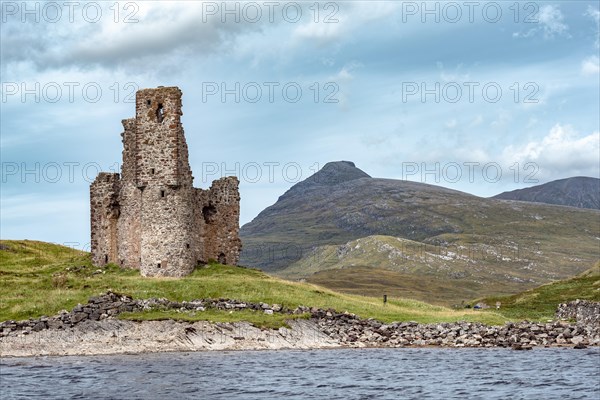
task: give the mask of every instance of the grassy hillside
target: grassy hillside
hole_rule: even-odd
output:
[[[456,241],[439,246],[388,236],[375,235],[351,241],[343,245],[328,245],[318,247],[288,268],[275,272],[279,276],[293,280],[301,279],[342,292],[361,295],[378,296],[384,293],[395,296],[415,299],[448,306],[486,295],[504,295],[518,293],[557,278],[556,272],[562,264],[560,277],[576,274],[581,271],[583,260],[557,253],[553,250],[531,252],[508,244],[486,245],[478,242],[470,243],[467,238],[455,234]],[[573,266],[569,273],[568,265]]]
[[[497,324],[503,323],[506,319],[492,313],[485,314],[467,310],[457,311],[412,300],[391,298],[385,307],[379,298],[342,294],[310,284],[288,282],[265,274],[257,270],[226,266],[217,264],[198,269],[186,278],[142,278],[136,270],[123,270],[115,266],[99,269],[91,266],[89,253],[83,252],[52,244],[32,241],[0,241],[0,321],[11,319],[17,320],[54,314],[63,309],[69,310],[77,304],[87,302],[88,298],[110,290],[127,294],[137,298],[162,297],[177,301],[205,298],[231,298],[252,302],[278,303],[291,308],[301,305],[305,305],[351,312],[365,318],[370,317],[386,322],[412,320],[420,322],[435,322],[465,320]],[[219,321],[251,320],[258,325],[266,325],[276,316],[259,314],[251,317],[243,313],[221,313],[215,316],[213,311],[205,314],[199,313],[192,318]],[[143,317],[156,319],[168,317],[161,313]]]
[[[494,314],[499,313],[510,319],[524,319],[541,320],[553,318],[556,308],[558,304],[578,299],[596,301],[600,301],[600,261],[592,268],[573,278],[554,282],[512,296],[494,297],[488,297],[480,300],[491,306],[495,305],[497,301],[501,301],[501,306],[500,310],[493,310]]]

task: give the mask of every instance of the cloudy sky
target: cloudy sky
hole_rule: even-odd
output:
[[[196,186],[206,188],[214,178],[233,174],[241,177],[241,224],[248,222],[295,183],[311,175],[328,161],[350,160],[372,176],[426,182],[485,196],[562,178],[581,175],[599,177],[600,147],[599,9],[597,1],[539,2],[400,2],[385,1],[283,2],[79,2],[75,4],[1,1],[1,157],[2,161],[1,232],[2,239],[38,239],[85,248],[89,242],[89,184],[100,170],[118,172],[121,160],[121,120],[134,115],[133,93],[140,87],[179,86],[184,94],[183,119]]]

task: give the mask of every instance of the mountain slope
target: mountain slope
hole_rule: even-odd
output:
[[[512,296],[496,297],[491,297],[481,300],[491,306],[495,305],[497,301],[501,302],[501,310],[494,310],[494,314],[498,312],[510,319],[514,318],[519,319],[552,319],[559,303],[564,303],[578,299],[583,300],[600,301],[600,261],[592,268],[572,278],[553,282]]]
[[[435,293],[438,302],[444,303],[486,295],[515,293],[555,280],[572,276],[585,270],[600,258],[600,211],[542,204],[482,198],[458,191],[420,183],[396,180],[371,178],[347,161],[327,164],[313,177],[292,187],[273,205],[264,210],[251,222],[242,227],[240,233],[244,245],[240,264],[256,267],[289,278],[304,279],[345,291],[373,295],[397,286],[374,285],[378,289],[362,292],[353,289],[353,284],[378,279],[375,270],[388,275],[390,281],[412,280],[415,285],[424,285],[415,298],[427,298],[428,294]],[[458,249],[470,249],[462,258],[417,257],[407,262],[412,269],[399,271],[390,260],[382,258],[377,245],[354,261],[336,252],[353,241],[374,235],[404,239],[422,246],[433,246],[427,251],[440,254]],[[344,275],[345,283],[335,283],[335,276],[340,278]],[[342,176],[335,176],[335,171],[343,171]],[[390,271],[395,273],[395,279],[389,276]]]
[[[427,202],[433,208],[444,207],[448,199],[453,199],[456,205],[461,205],[467,199],[476,197],[460,192],[435,186],[405,181],[371,178],[349,162],[333,162],[327,164],[313,176],[295,185],[278,199],[276,203],[262,211],[255,219],[241,228],[240,235],[244,243],[240,264],[258,267],[268,271],[281,269],[300,258],[301,254],[314,246],[325,244],[340,244],[350,240],[374,234],[385,234],[420,240],[443,233],[460,231],[463,224],[436,210],[424,212],[419,208]],[[332,177],[338,171],[344,171],[343,177]],[[355,170],[352,174],[350,168]]]
[[[576,239],[584,254],[598,256],[600,212],[533,203],[513,202],[482,198],[461,192],[427,184],[399,180],[358,177],[362,171],[357,169],[353,179],[340,180],[330,184],[321,184],[321,175],[333,171],[340,166],[339,162],[326,164],[314,177],[299,183],[286,192],[275,204],[265,209],[252,221],[241,228],[240,235],[244,244],[240,263],[270,271],[281,270],[310,252],[313,247],[329,244],[340,245],[352,240],[372,235],[387,235],[432,244],[452,243],[460,237],[469,237],[471,242],[491,245],[512,240],[513,245],[545,247],[559,245],[557,249],[574,254],[563,245]],[[342,161],[344,170],[350,165]]]
[[[544,184],[522,189],[501,193],[493,197],[497,199],[514,200],[552,204],[569,206],[581,208],[600,209],[600,179],[588,177],[574,177],[570,178],[552,181]]]

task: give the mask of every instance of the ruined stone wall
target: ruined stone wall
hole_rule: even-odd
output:
[[[118,264],[123,267],[136,269],[140,269],[141,261],[141,216],[142,192],[134,185],[133,181],[122,181],[118,200],[120,207],[120,214],[117,223]]]
[[[203,265],[208,263],[208,258],[206,255],[206,242],[207,238],[206,227],[206,223],[202,214],[202,207],[199,205],[204,204],[204,199],[208,199],[208,190],[194,188],[192,196],[193,221],[194,227],[193,233],[194,249],[194,255],[197,265]]]
[[[239,237],[239,203],[240,199],[238,187],[240,181],[235,177],[225,177],[213,182],[209,190],[201,193],[197,201],[196,207],[202,211],[202,217],[204,224],[204,260],[212,259],[220,262],[234,265],[238,263],[241,244]]]
[[[576,320],[578,323],[593,324],[600,327],[600,302],[589,301],[585,300],[577,300],[565,303],[559,305],[556,312],[556,317],[559,319],[567,319]]]
[[[136,120],[137,140],[137,183],[141,190],[141,273],[146,276],[182,276],[190,273],[195,264],[192,239],[192,179],[187,157],[187,148],[180,120],[181,112],[181,91],[177,88],[163,88],[159,90],[150,89],[139,91],[136,98],[137,112]]]
[[[149,186],[142,191],[141,248],[141,271],[143,276],[183,276],[189,274],[195,265],[192,238],[192,210],[190,198],[190,190],[186,188],[160,188]]]
[[[192,176],[188,162],[187,147],[180,120],[181,114],[181,91],[177,88],[171,87],[169,88],[139,90],[136,95],[136,130],[137,134],[136,151],[136,173],[138,186],[146,186],[152,182],[170,186],[192,186]]]
[[[241,244],[239,237],[239,195],[237,178],[224,178],[214,182],[209,190],[195,189],[188,159],[188,150],[181,121],[181,91],[175,87],[160,88],[139,90],[136,95],[136,118],[123,120],[123,163],[121,179],[106,177],[113,174],[101,174],[91,187],[92,229],[92,249],[94,264],[102,265],[108,260],[124,267],[140,269],[143,276],[183,276],[191,272],[196,265],[205,263],[212,259],[231,264],[238,263]]]
[[[129,268],[139,269],[141,260],[141,250],[140,246],[141,232],[141,190],[136,186],[137,156],[137,141],[136,118],[121,120],[125,131],[122,133],[123,149],[123,159],[121,179],[121,187],[118,199],[120,207],[120,213],[117,225],[118,259],[121,266]]]
[[[119,216],[119,206],[117,197],[120,190],[120,179],[119,174],[113,173],[100,173],[90,187],[91,219],[91,242],[92,260],[95,265],[104,265],[110,262],[113,263],[118,263],[117,250],[117,220]]]
[[[121,180],[124,182],[129,182],[136,183],[136,175],[137,167],[136,169],[137,159],[137,137],[136,118],[131,118],[129,119],[125,119],[121,121],[124,129],[124,131],[121,135],[123,144]]]

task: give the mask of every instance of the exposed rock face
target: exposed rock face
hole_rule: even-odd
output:
[[[427,324],[412,322],[395,322],[387,324],[371,319],[363,319],[351,313],[300,306],[293,310],[277,304],[251,303],[228,299],[200,299],[187,302],[175,302],[164,299],[135,300],[128,296],[109,292],[98,297],[91,298],[87,304],[77,306],[70,312],[65,311],[56,316],[16,322],[7,321],[0,323],[0,347],[3,355],[23,356],[43,354],[104,354],[112,352],[127,352],[226,349],[357,347],[397,347],[420,346],[463,347],[507,347],[523,350],[538,346],[571,346],[578,348],[600,345],[600,325],[596,322],[589,322],[585,316],[575,324],[559,321],[544,323],[521,322],[495,326],[466,322]],[[149,321],[138,323],[113,319],[119,312],[159,309],[202,312],[208,308],[231,311],[248,309],[266,313],[310,314],[310,320],[290,321],[291,330],[284,328],[274,331],[262,331],[245,323],[210,324],[206,322],[191,323],[168,321]],[[73,343],[59,343],[62,337],[69,337]],[[72,348],[72,344],[82,342],[80,349]],[[106,347],[112,340],[114,347]]]
[[[276,330],[262,330],[246,322],[224,323],[212,323],[205,321],[190,323],[171,320],[137,322],[110,318],[99,321],[86,321],[74,327],[63,330],[50,329],[39,331],[33,331],[27,335],[0,337],[0,357],[13,357],[118,354],[185,351],[232,350],[258,350],[335,348],[340,347],[339,343],[320,332],[314,322],[302,319],[289,321],[290,328],[282,327]]]
[[[90,187],[91,217],[91,247],[93,263],[98,266],[114,263],[124,267],[140,269],[143,276],[183,276],[191,272],[196,265],[206,263],[210,259],[229,264],[237,264],[241,247],[239,236],[239,202],[238,179],[234,177],[222,178],[214,182],[209,190],[194,189],[192,173],[188,161],[188,150],[181,121],[181,91],[176,87],[160,87],[156,89],[139,90],[136,95],[136,117],[124,120],[122,174],[110,173],[100,173]]]
[[[579,323],[594,325],[593,324],[600,326],[600,302],[596,302],[581,300],[577,300],[564,304],[560,304],[555,315],[558,319],[575,320]]]
[[[312,189],[325,188],[345,182],[351,181],[364,178],[371,178],[371,176],[355,166],[354,162],[348,161],[340,161],[336,162],[330,162],[324,165],[323,168],[303,181],[295,185],[280,197],[280,200],[290,196],[301,196]]]
[[[581,208],[600,209],[600,179],[589,177],[573,177],[570,178],[552,181],[544,184],[531,187],[502,193],[495,196],[496,199],[514,200],[562,205]]]

